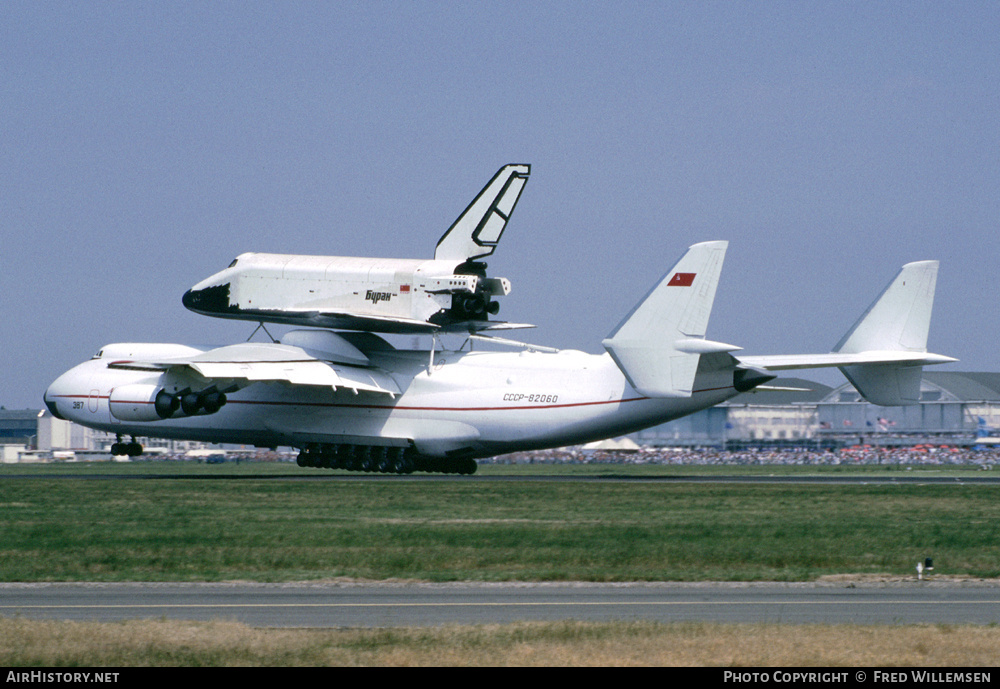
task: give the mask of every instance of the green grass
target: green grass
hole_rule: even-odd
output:
[[[69,465],[46,467],[4,467],[0,474],[0,581],[288,581],[338,578],[434,580],[588,580],[592,581],[807,580],[830,574],[882,573],[911,575],[916,561],[933,556],[937,573],[989,577],[1000,576],[1000,487],[983,485],[797,485],[570,481],[546,482],[408,481],[376,476],[370,480],[306,481],[284,479],[330,474],[278,464],[206,465],[139,463],[130,465]],[[137,478],[106,480],[83,478],[31,479],[10,478],[29,471],[95,475],[122,472]],[[544,470],[538,467],[485,467],[483,473],[530,473]],[[648,467],[604,466],[603,471],[641,476]],[[747,467],[765,473],[786,473],[791,467]],[[659,467],[689,474],[704,467]],[[190,480],[187,475],[219,475],[220,480]],[[139,478],[154,474],[180,478]]]
[[[783,476],[787,475],[810,476],[931,476],[964,477],[993,475],[976,465],[919,464],[901,465],[726,465],[613,464],[609,463],[575,464],[480,464],[476,476],[555,476],[598,477],[628,476],[633,477],[657,476],[670,477],[695,476]],[[26,464],[0,465],[0,478],[19,475],[44,476],[99,476],[108,475],[141,477],[154,476],[245,476],[298,478],[340,475],[361,477],[365,474],[315,469],[304,469],[290,462],[254,462],[210,464],[176,461],[145,461],[121,463],[88,461],[44,464]]]

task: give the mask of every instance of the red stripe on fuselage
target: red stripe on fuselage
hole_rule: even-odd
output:
[[[373,404],[352,404],[324,402],[251,400],[241,400],[229,399],[226,406],[233,405],[260,405],[374,409],[421,411],[441,411],[464,412],[531,410],[553,409],[605,405],[643,401],[654,399],[647,397],[635,397],[610,400],[559,404],[482,407],[458,407],[412,406]],[[89,394],[71,395],[65,394],[52,397],[68,399],[93,399]],[[696,394],[729,389],[731,385],[694,391],[692,394]],[[114,403],[141,404],[154,404],[147,400],[137,400],[135,401],[118,401]],[[99,395],[97,399],[109,399],[109,395]]]

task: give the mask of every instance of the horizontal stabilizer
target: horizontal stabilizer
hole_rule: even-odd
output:
[[[708,341],[704,339],[719,280],[727,246],[724,240],[693,245],[687,252],[602,343],[631,384],[639,393],[651,397],[688,397],[692,394],[694,380],[701,354],[737,350],[733,346]]]

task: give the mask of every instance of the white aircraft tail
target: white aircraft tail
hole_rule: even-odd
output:
[[[905,264],[893,280],[834,348],[834,353],[855,354],[875,351],[925,353],[929,329],[939,263],[935,260]],[[922,365],[903,362],[898,364],[864,364],[840,367],[841,371],[865,398],[872,403],[885,406],[914,404],[920,401],[920,387],[923,369]]]
[[[434,259],[439,260],[472,260],[492,255],[530,174],[530,165],[518,165],[513,164],[502,167],[440,239],[436,247]]]
[[[723,240],[692,245],[687,252],[602,343],[633,387],[640,393],[649,397],[689,397],[692,393],[694,380],[701,354],[734,351],[739,347],[704,340],[728,243]]]
[[[737,357],[742,364],[774,371],[837,366],[868,402],[884,406],[908,405],[919,402],[923,366],[957,361],[953,358],[927,352],[926,348],[939,263],[935,260],[906,264],[896,276],[829,354],[820,354]]]

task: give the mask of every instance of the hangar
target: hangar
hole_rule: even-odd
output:
[[[946,444],[972,444],[979,433],[1000,430],[1000,373],[924,371],[920,404],[902,407],[878,407],[865,402],[851,385],[845,384],[832,391],[817,406],[818,437],[844,444],[863,439],[883,440],[883,444],[912,444],[918,442],[938,442]]]
[[[947,372],[925,371],[921,387],[921,403],[903,407],[880,407],[866,402],[852,385],[847,383],[835,388],[803,379],[779,378],[768,384],[780,390],[761,390],[740,395],[721,405],[635,434],[634,439],[641,444],[652,445],[735,447],[754,445],[822,447],[833,447],[872,442],[886,445],[908,445],[923,443],[973,445],[978,434],[1000,431],[1000,372]]]

